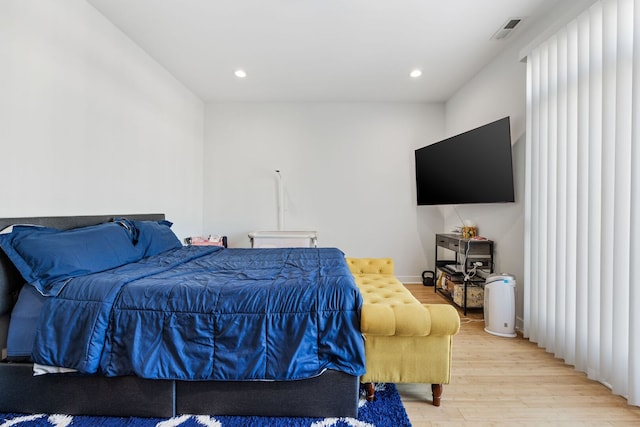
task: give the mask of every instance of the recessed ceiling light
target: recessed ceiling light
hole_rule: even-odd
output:
[[[240,78],[244,78],[248,75],[247,74],[244,70],[240,69],[239,69],[234,72],[234,73],[236,77]]]
[[[410,77],[415,78],[417,78],[421,76],[422,75],[422,71],[418,69],[415,69],[410,72]]]

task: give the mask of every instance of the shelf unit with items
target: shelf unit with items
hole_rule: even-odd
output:
[[[227,248],[227,236],[210,235],[209,237],[197,236],[188,237],[184,239],[184,244],[188,246],[219,246]]]
[[[483,308],[484,286],[486,277],[493,272],[494,261],[493,256],[493,241],[484,239],[464,238],[457,234],[436,234],[435,249],[435,272],[436,281],[433,292],[439,293],[461,308],[466,316],[468,308]]]

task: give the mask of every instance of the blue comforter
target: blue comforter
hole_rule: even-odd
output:
[[[49,298],[42,311],[33,354],[34,361],[42,364],[72,368],[84,373],[110,376],[131,375],[155,379],[211,380],[292,380],[316,376],[326,369],[334,369],[358,376],[365,372],[363,339],[360,332],[361,297],[340,250],[330,248],[246,249],[228,249],[192,246],[172,250],[118,268],[69,280],[57,297]]]

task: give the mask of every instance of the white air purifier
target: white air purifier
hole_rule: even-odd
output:
[[[504,274],[495,274],[487,277],[484,289],[484,309],[485,331],[490,334],[503,337],[516,337],[515,328],[515,293],[516,283],[515,279],[512,275]]]

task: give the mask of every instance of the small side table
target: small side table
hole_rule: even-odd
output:
[[[317,247],[317,231],[255,231],[248,234],[252,248],[285,248],[302,247],[313,248]]]

